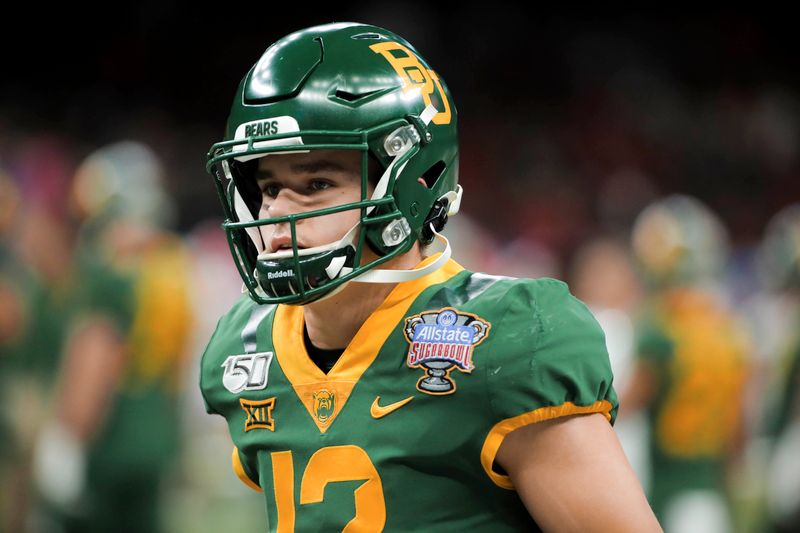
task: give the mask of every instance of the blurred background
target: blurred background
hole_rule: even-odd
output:
[[[794,33],[787,16],[729,11],[675,17],[655,14],[524,12],[507,5],[350,2],[278,12],[277,7],[218,6],[205,10],[167,2],[143,2],[89,14],[58,6],[42,21],[38,13],[14,13],[12,29],[4,35],[4,69],[0,83],[0,531],[255,531],[264,528],[263,497],[244,487],[230,470],[230,444],[223,419],[205,414],[197,383],[200,355],[219,317],[240,295],[240,282],[219,224],[222,214],[211,178],[204,170],[206,151],[221,137],[236,84],[272,41],[297,29],[331,21],[359,21],[385,27],[409,39],[450,87],[460,120],[462,209],[444,231],[454,243],[455,259],[471,270],[526,277],[551,276],[566,280],[604,326],[621,404],[617,432],[667,532],[800,531],[800,393],[800,77]]]

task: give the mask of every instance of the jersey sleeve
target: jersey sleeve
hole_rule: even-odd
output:
[[[225,314],[220,318],[204,350],[200,360],[199,386],[206,413],[222,415],[228,423],[228,429],[234,444],[231,457],[232,470],[239,479],[251,489],[261,492],[259,484],[258,471],[255,461],[255,456],[246,454],[246,446],[241,449],[235,444],[240,443],[231,427],[231,412],[241,413],[237,398],[225,389],[222,380],[224,361],[231,354],[243,353],[242,332],[254,303],[245,295]]]
[[[212,349],[222,321],[222,317],[218,321],[214,331],[200,358],[201,366],[199,377],[199,387],[204,407],[208,414],[220,414],[211,404],[208,397],[211,391],[208,390],[210,380],[206,376],[206,367],[207,355]]]
[[[564,416],[601,412],[613,425],[618,406],[604,334],[600,326],[586,305],[572,295],[565,283],[550,279],[541,279],[515,286],[506,296],[504,306],[507,310],[499,326],[505,329],[502,339],[491,350],[487,372],[488,397],[494,422],[481,450],[481,461],[489,477],[502,488],[514,488],[509,478],[496,472],[492,467],[497,451],[508,433],[522,426]]]
[[[252,306],[252,302],[247,296],[243,296],[220,318],[200,358],[200,365],[199,386],[204,404],[207,413],[225,415],[222,405],[229,394],[224,388],[222,381],[222,366],[226,358],[232,354],[242,353],[241,330]]]

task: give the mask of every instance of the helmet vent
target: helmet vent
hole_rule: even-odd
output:
[[[336,90],[335,95],[336,97],[349,102],[355,102],[362,99],[372,95],[378,92],[380,90],[367,91],[362,93],[356,94],[341,90]]]
[[[356,93],[341,89],[332,90],[329,94],[329,99],[344,105],[355,108],[366,104],[396,90],[395,86],[383,88]]]
[[[379,40],[383,38],[383,36],[377,33],[371,32],[363,33],[351,36],[351,38],[357,40]]]
[[[432,189],[446,168],[446,164],[442,161],[438,161],[427,170],[422,176],[428,188]]]

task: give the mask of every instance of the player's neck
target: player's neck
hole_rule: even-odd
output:
[[[324,349],[346,348],[365,321],[380,305],[394,288],[397,283],[365,283],[351,282],[340,292],[326,299],[304,306],[304,317],[310,340],[316,347]],[[419,247],[415,245],[410,251],[377,267],[387,269],[412,269],[423,259]]]

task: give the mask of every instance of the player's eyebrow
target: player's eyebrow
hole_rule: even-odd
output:
[[[321,159],[305,163],[299,163],[291,166],[291,169],[294,174],[313,173],[321,172],[325,171],[330,172],[348,172],[350,171],[337,162],[325,159]],[[256,173],[256,179],[259,181],[273,178],[274,174],[271,169],[259,169]]]

